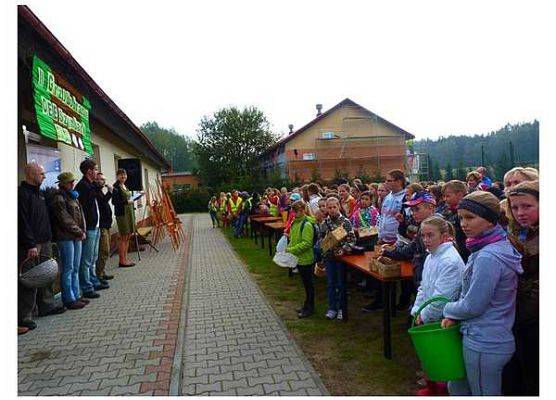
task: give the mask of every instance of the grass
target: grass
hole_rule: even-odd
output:
[[[382,338],[382,313],[363,314],[358,310],[369,301],[353,286],[349,287],[349,302],[350,318],[347,323],[325,320],[324,315],[327,309],[326,292],[326,279],[315,277],[316,303],[316,313],[308,319],[298,319],[296,311],[304,302],[304,290],[299,276],[288,277],[287,270],[274,264],[269,256],[267,248],[263,249],[251,239],[234,239],[231,229],[221,229],[236,252],[247,266],[250,273],[263,292],[275,311],[284,322],[290,333],[320,375],[331,395],[411,395],[415,393],[416,370],[420,367],[406,330],[407,314],[399,312],[397,317],[392,319],[393,358],[389,361],[383,357]]]

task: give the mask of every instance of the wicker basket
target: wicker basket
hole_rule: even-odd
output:
[[[52,283],[56,279],[58,272],[58,265],[55,259],[42,255],[38,257],[33,257],[25,259],[20,265],[19,274],[19,281],[25,286],[31,288],[42,288]]]

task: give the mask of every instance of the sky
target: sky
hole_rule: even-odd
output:
[[[369,1],[262,1],[130,2],[112,1],[80,2],[59,0],[55,1],[30,1],[26,3],[101,87],[137,125],[153,120],[186,135],[194,135],[201,118],[227,106],[255,106],[264,111],[276,133],[285,135],[291,122],[296,130],[315,117],[317,102],[326,110],[347,97],[413,134],[419,139],[459,134],[487,133],[506,124],[539,119],[537,92],[543,83],[535,55],[542,50],[540,38],[547,35],[538,20],[544,16],[534,2],[491,1],[487,2]]]

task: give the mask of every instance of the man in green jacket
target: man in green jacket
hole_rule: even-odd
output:
[[[289,239],[289,243],[285,251],[292,254],[298,258],[298,263],[297,268],[305,289],[306,297],[303,307],[298,312],[298,318],[306,318],[314,313],[314,295],[313,270],[315,262],[313,248],[315,232],[314,218],[306,215],[306,206],[304,202],[300,200],[292,204],[291,209],[295,214],[295,218],[290,228]]]

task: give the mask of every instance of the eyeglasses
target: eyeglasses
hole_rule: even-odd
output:
[[[386,179],[386,182],[394,182],[397,180],[393,179]]]

